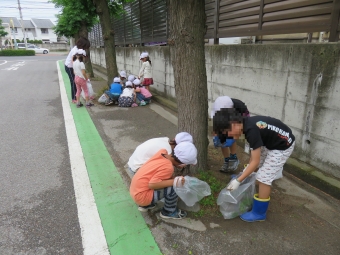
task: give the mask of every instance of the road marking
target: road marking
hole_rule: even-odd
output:
[[[5,62],[4,63],[0,63],[0,65],[1,65],[5,64],[9,61],[4,60],[0,60]]]
[[[84,251],[84,255],[92,255],[96,254],[101,255],[108,255],[109,253],[105,237],[92,191],[82,150],[78,136],[74,120],[67,96],[63,79],[58,61],[57,63],[61,98],[64,116],[65,126],[67,136],[68,146],[70,157],[71,169],[77,205],[79,222],[81,230],[82,242]]]
[[[150,230],[141,214],[137,209],[137,207],[130,196],[129,192],[123,181],[121,176],[115,165],[86,108],[77,108],[74,104],[70,103],[75,125],[77,130],[93,193],[102,224],[110,253],[115,255],[119,254],[140,255],[138,254],[157,255],[162,254]],[[71,96],[71,90],[67,74],[64,70],[64,65],[63,61],[59,61],[59,70],[63,70],[62,74],[69,99]]]
[[[3,70],[11,71],[18,70],[18,68],[25,65],[25,61],[19,61],[21,62],[16,62],[18,63],[14,64],[7,68],[1,70]]]

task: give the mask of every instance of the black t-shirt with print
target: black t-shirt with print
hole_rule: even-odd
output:
[[[245,117],[243,131],[251,149],[254,150],[264,145],[268,150],[285,150],[289,148],[295,140],[295,138],[290,128],[279,120],[271,117],[261,116],[255,116],[246,118]]]

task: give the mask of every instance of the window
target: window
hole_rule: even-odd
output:
[[[31,29],[29,28],[25,28],[25,31],[31,31]]]
[[[41,28],[41,33],[44,34],[48,34],[48,29],[46,28]]]
[[[35,47],[31,45],[26,48],[35,48]]]
[[[16,26],[14,29],[15,33],[18,33],[17,28]],[[13,33],[13,28],[11,28],[11,32]]]

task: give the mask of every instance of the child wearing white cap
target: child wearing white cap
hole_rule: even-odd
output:
[[[88,77],[85,70],[84,58],[86,57],[86,51],[82,49],[78,49],[76,55],[77,59],[73,62],[73,68],[75,76],[75,82],[77,91],[76,92],[76,98],[77,108],[78,108],[84,105],[80,103],[80,98],[81,90],[83,90],[84,91],[86,103],[86,107],[90,107],[94,105],[89,101],[88,89],[87,84]]]
[[[125,87],[125,84],[127,80],[127,76],[125,71],[123,70],[119,72],[119,74],[120,82],[123,88]]]
[[[143,80],[142,85],[148,90],[149,90],[149,86],[153,84],[152,72],[151,67],[152,66],[151,61],[147,52],[143,52],[140,56],[140,60],[142,61],[142,66],[139,73],[138,78],[139,79],[143,78]]]
[[[129,81],[127,81],[125,85],[126,86],[119,98],[118,101],[118,106],[121,107],[131,107],[135,100],[135,96],[136,96],[134,91],[132,83]]]
[[[234,139],[226,135],[220,134],[214,134],[213,141],[215,148],[220,147],[222,153],[224,157],[224,162],[220,170],[221,172],[228,173],[235,171],[239,165],[239,161],[237,157],[236,152],[237,146]],[[245,116],[249,116],[249,112],[245,104],[240,100],[231,98],[227,96],[220,96],[215,100],[211,114],[211,118],[213,119],[216,112],[220,111],[223,109],[233,108]]]
[[[171,140],[167,137],[162,137],[150,139],[139,145],[135,150],[129,159],[127,164],[131,173],[134,174],[138,169],[161,149],[166,149],[169,155],[176,146],[176,145],[182,142],[189,142],[193,143],[193,138],[189,133],[185,132],[181,132],[176,135],[174,139]]]
[[[197,149],[191,142],[180,142],[174,149],[173,153],[169,154],[166,149],[161,149],[139,169],[132,179],[130,187],[130,194],[134,201],[139,205],[138,210],[144,212],[154,208],[156,203],[163,198],[165,199],[164,206],[161,211],[160,217],[166,219],[181,219],[186,217],[187,213],[177,208],[177,204],[178,196],[173,188],[174,182],[173,173],[174,175],[174,167],[182,168],[188,165],[197,163]],[[184,178],[181,178],[182,184],[184,183]]]
[[[104,93],[107,98],[107,102],[105,104],[106,106],[111,105],[112,105],[116,102],[117,102],[122,92],[122,86],[120,83],[120,78],[118,77],[116,77],[112,80],[114,81],[111,85],[110,90],[105,91]]]
[[[139,79],[135,79],[133,82],[133,83],[135,87],[136,98],[139,100],[141,106],[145,106],[146,104],[150,102],[152,95],[149,90],[148,90],[141,86],[141,83]]]
[[[131,74],[129,75],[127,80],[131,82],[132,82],[137,78],[133,75]]]

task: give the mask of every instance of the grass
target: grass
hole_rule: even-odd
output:
[[[203,217],[204,215],[219,216],[221,215],[219,211],[219,207],[217,204],[217,198],[221,190],[224,188],[225,184],[223,183],[214,176],[212,175],[210,171],[201,171],[196,177],[199,179],[208,183],[211,189],[211,195],[206,197],[202,199],[199,203],[201,207],[201,210],[192,214],[196,217]]]
[[[8,49],[4,50],[1,50],[0,52],[0,56],[33,56],[35,55],[35,51],[33,50],[27,50],[23,49],[25,50],[17,49],[18,50],[12,49]]]

